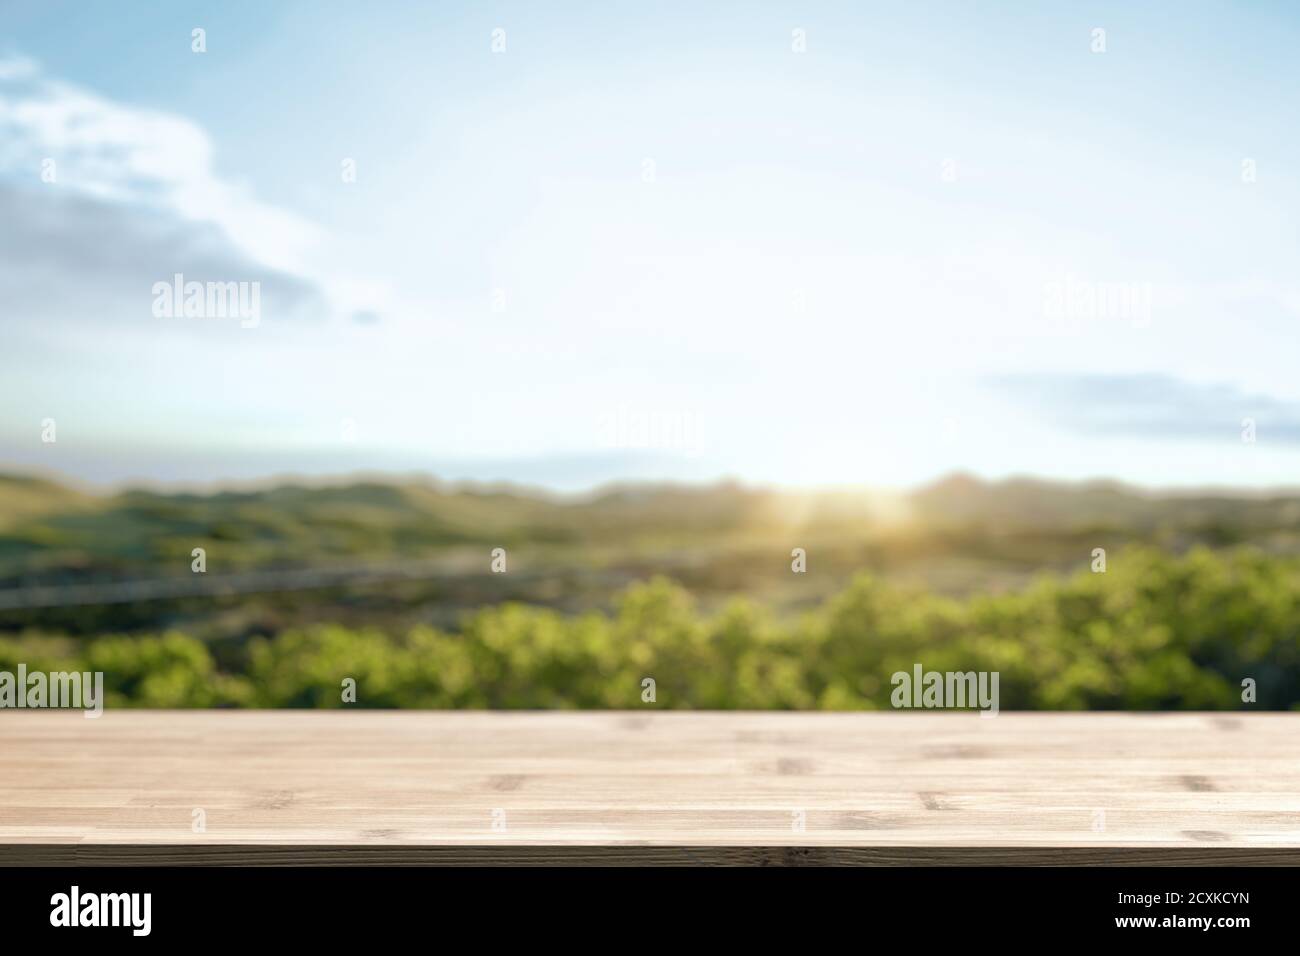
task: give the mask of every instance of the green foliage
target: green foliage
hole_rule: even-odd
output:
[[[389,708],[640,708],[642,679],[656,680],[656,707],[683,709],[876,709],[889,707],[890,675],[916,664],[938,671],[999,671],[1002,709],[1237,709],[1243,678],[1257,680],[1259,709],[1291,709],[1300,697],[1300,561],[1245,549],[1220,554],[1198,549],[1180,558],[1154,549],[1134,548],[1111,557],[1107,573],[1041,579],[1022,591],[960,600],[901,588],[864,575],[813,612],[780,621],[752,601],[736,598],[714,613],[701,613],[688,591],[661,577],[624,590],[612,612],[566,616],[549,609],[510,602],[468,614],[454,632],[420,625],[403,634],[327,625],[293,628],[252,643],[238,673],[221,673],[204,642],[177,632],[145,637],[109,636],[83,641],[32,633],[0,642],[0,668],[103,670],[111,706],[184,707],[338,707],[344,678],[356,680],[358,707]]]

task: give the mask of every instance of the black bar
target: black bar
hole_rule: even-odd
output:
[[[834,942],[869,951],[883,939],[911,938],[920,953],[937,942],[987,950],[1011,942],[1036,942],[1050,951],[1081,940],[1183,945],[1195,939],[1223,946],[1294,936],[1296,871],[1292,868],[1014,867],[990,868],[480,868],[142,868],[44,868],[0,870],[0,908],[5,944],[31,939],[48,943],[157,940],[167,944],[236,942],[339,945],[404,940],[407,947],[495,948],[506,941],[534,949],[576,943],[603,951],[674,952],[708,941],[772,943],[781,932],[793,932],[810,951]],[[116,927],[52,926],[51,917],[74,886],[83,905],[87,895],[149,893],[149,934],[138,938],[129,920]],[[1152,921],[1151,925],[1118,925],[1135,919]],[[1209,929],[1186,921],[1210,920]]]

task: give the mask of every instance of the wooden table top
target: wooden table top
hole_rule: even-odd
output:
[[[70,711],[0,711],[0,863],[724,863],[1300,863],[1300,714],[1003,714],[987,719],[972,713],[691,713],[637,712],[109,711],[96,721]]]

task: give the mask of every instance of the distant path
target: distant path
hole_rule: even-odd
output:
[[[462,565],[427,561],[373,565],[241,572],[225,574],[203,574],[88,584],[47,585],[0,588],[0,611],[116,604],[195,597],[215,597],[276,592],[286,592],[402,581],[451,581],[486,580],[497,576],[488,571],[469,571]],[[628,571],[610,567],[601,569],[581,568],[584,581],[591,585],[622,585],[628,581]],[[575,568],[564,566],[544,570],[512,569],[504,576],[512,584],[536,581]],[[655,560],[653,571],[667,573],[693,566],[697,563],[688,558]]]
[[[464,571],[449,568],[446,562],[395,564],[244,572],[225,574],[200,574],[119,582],[65,585],[43,585],[0,589],[0,610],[7,610],[117,604],[190,597],[207,597],[315,589],[354,584],[380,583],[390,581],[465,578]]]

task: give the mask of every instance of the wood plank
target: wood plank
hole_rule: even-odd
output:
[[[1300,714],[1070,714],[878,713],[111,711],[92,721],[74,711],[0,712],[0,863],[767,863],[1168,863],[1172,865],[1300,863]],[[191,829],[195,809],[205,812],[206,832]]]

